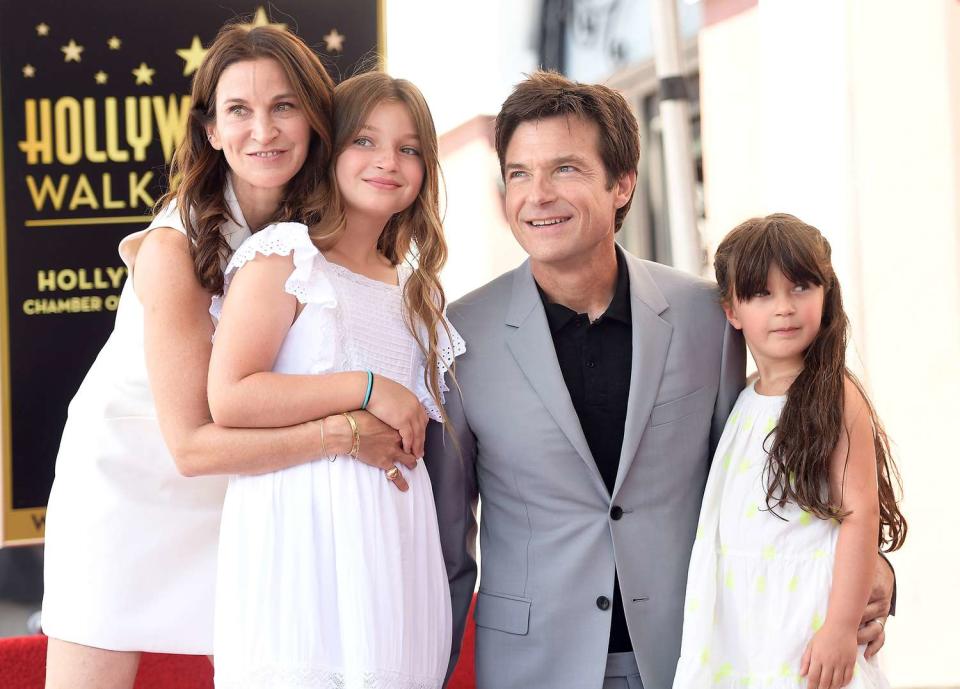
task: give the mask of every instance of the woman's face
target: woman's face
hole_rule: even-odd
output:
[[[412,117],[405,103],[383,101],[373,108],[360,130],[338,157],[335,168],[336,181],[348,213],[359,214],[383,221],[410,206],[419,194],[424,178],[424,164],[421,152],[421,143]]]
[[[282,190],[303,166],[309,150],[311,129],[302,106],[278,62],[268,57],[234,63],[225,69],[217,83],[215,121],[206,128],[210,143],[216,149],[222,151],[233,174],[233,181],[238,193],[247,189]]]

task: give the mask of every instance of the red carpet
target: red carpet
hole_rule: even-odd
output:
[[[213,689],[213,670],[206,656],[183,656],[160,654],[143,654],[134,689]],[[0,639],[0,689],[43,689],[45,674],[45,662],[47,639],[44,635]]]
[[[184,656],[144,653],[134,689],[213,689],[213,670],[206,656]],[[44,635],[22,637],[0,638],[0,689],[44,689],[45,663],[47,639]],[[473,606],[470,615],[459,661],[447,689],[475,689]]]

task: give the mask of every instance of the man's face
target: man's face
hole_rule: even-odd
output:
[[[506,214],[516,239],[530,256],[534,267],[564,268],[590,261],[593,256],[609,251],[613,242],[616,211],[629,201],[636,179],[636,172],[625,174],[610,186],[598,148],[599,133],[597,125],[575,116],[558,116],[519,124],[506,148],[505,163]]]

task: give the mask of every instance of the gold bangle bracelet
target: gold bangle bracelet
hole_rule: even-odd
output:
[[[337,458],[337,454],[329,455],[326,446],[325,441],[324,424],[326,419],[325,417],[320,419],[320,440],[321,446],[322,456],[328,458],[330,462],[334,462]]]
[[[356,420],[350,412],[340,414],[346,418],[351,428],[353,436],[353,443],[348,456],[354,459],[357,459],[360,447],[360,435],[358,426]]]

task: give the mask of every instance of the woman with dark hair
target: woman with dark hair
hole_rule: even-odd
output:
[[[171,169],[172,186],[151,226],[124,239],[118,248],[130,274],[120,299],[115,328],[70,405],[47,513],[43,629],[49,637],[46,684],[49,689],[128,689],[133,685],[141,651],[193,654],[211,654],[217,536],[226,479],[215,474],[261,473],[314,459],[321,446],[347,453],[354,442],[350,427],[333,419],[323,428],[313,420],[283,428],[231,429],[213,425],[205,396],[213,326],[208,312],[211,296],[222,292],[224,263],[249,234],[276,220],[318,221],[327,200],[326,173],[331,151],[332,82],[315,54],[295,35],[266,27],[227,26],[216,37],[193,81],[191,118]],[[363,461],[414,461],[401,450],[397,433],[366,413],[354,415],[364,434]]]

